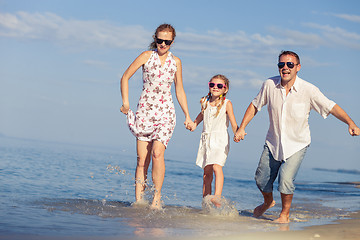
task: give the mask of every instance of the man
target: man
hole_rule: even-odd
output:
[[[308,119],[311,108],[326,118],[330,113],[340,120],[348,124],[350,136],[359,136],[360,130],[343,109],[334,102],[325,97],[317,87],[301,79],[297,74],[301,68],[299,56],[295,53],[290,51],[282,51],[279,56],[278,61],[279,76],[271,78],[265,81],[260,91],[254,100],[250,104],[246,111],[241,124],[234,137],[234,141],[238,142],[246,136],[245,128],[256,114],[263,106],[268,105],[268,109],[270,124],[263,152],[260,159],[258,167],[255,174],[256,183],[264,198],[264,203],[254,208],[254,217],[259,217],[268,209],[275,205],[272,192],[273,188],[273,183],[278,175],[279,186],[278,189],[281,193],[282,209],[279,218],[273,221],[280,223],[288,223],[293,195],[295,187],[293,182],[309,145],[311,140]]]

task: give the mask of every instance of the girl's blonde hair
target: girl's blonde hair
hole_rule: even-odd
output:
[[[155,50],[157,48],[156,43],[156,38],[158,33],[160,32],[167,31],[172,33],[172,40],[174,40],[176,36],[176,32],[174,27],[172,25],[164,23],[157,27],[153,36],[153,42],[149,45],[149,49],[151,50]]]
[[[201,105],[201,111],[203,115],[205,110],[207,107],[209,99],[210,101],[211,96],[211,92],[209,90],[209,92],[207,95],[207,96],[202,97],[200,101]],[[211,78],[209,82],[210,82],[214,79],[219,79],[223,80],[227,89],[228,90],[229,90],[229,80],[226,76],[219,74],[217,74]],[[228,91],[226,91],[224,94],[219,97],[220,101],[220,102],[217,106],[217,112],[215,113],[215,117],[217,117],[225,101],[226,97],[226,95]]]

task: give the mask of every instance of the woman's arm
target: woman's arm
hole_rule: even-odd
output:
[[[138,69],[147,62],[151,54],[151,51],[146,51],[142,53],[131,63],[131,64],[124,73],[121,79],[120,85],[121,89],[122,101],[123,102],[122,106],[120,110],[122,113],[127,114],[129,110],[129,89],[128,84],[129,80]]]
[[[177,67],[177,71],[175,74],[175,87],[176,95],[178,102],[180,105],[183,111],[185,116],[185,120],[184,124],[187,129],[189,124],[192,125],[193,123],[191,119],[189,114],[187,100],[185,92],[183,87],[182,72],[181,60],[178,58],[174,56],[176,63]]]

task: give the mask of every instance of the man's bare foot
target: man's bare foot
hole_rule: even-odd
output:
[[[211,199],[210,201],[218,208],[221,207],[221,203],[220,198],[222,197],[218,196],[216,196],[212,198]]]
[[[258,206],[254,209],[253,216],[257,218],[261,216],[270,208],[274,206],[275,206],[275,202],[274,199],[270,205],[268,205],[264,203]]]
[[[290,222],[289,217],[290,216],[284,216],[280,215],[279,218],[278,218],[274,220],[273,221],[273,222],[282,224],[286,224]]]

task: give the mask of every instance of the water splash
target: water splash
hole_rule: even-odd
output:
[[[208,195],[203,198],[202,203],[202,207],[205,212],[211,215],[220,216],[236,217],[240,215],[239,214],[238,210],[237,210],[234,202],[232,202],[224,197],[222,196]]]
[[[110,164],[108,164],[107,169],[110,173],[119,174],[126,175],[130,175],[130,173],[129,173],[125,170],[120,168],[120,167],[116,165],[117,166],[113,166]]]

